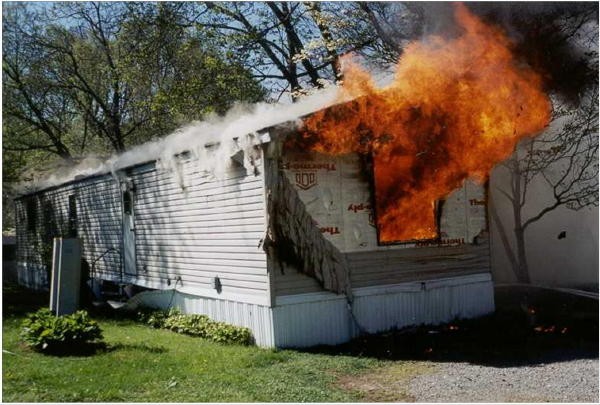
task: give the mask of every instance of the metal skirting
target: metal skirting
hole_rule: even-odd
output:
[[[130,309],[140,305],[158,308],[178,308],[185,313],[205,314],[214,320],[251,328],[257,345],[264,347],[306,347],[321,344],[333,345],[343,343],[357,336],[360,331],[353,319],[345,296],[326,292],[277,297],[275,307],[200,296],[176,290],[175,289],[145,291],[131,298],[126,305]],[[458,318],[472,318],[494,312],[494,297],[493,284],[489,273],[474,275],[355,289],[352,312],[357,323],[367,332],[372,333],[413,325],[443,323]],[[34,288],[42,288],[47,284],[45,268],[20,264],[19,268],[19,283]]]
[[[461,277],[462,283],[449,279],[447,285],[436,279],[434,286],[423,282],[421,290],[384,294],[375,294],[355,297],[353,308],[355,317],[365,331],[371,333],[413,325],[426,324],[433,325],[458,319],[472,318],[494,312],[494,293],[491,279],[485,280],[480,278],[474,282],[467,277]]]
[[[393,286],[370,287],[354,290],[353,314],[356,321],[366,332],[373,333],[412,325],[427,324],[437,324],[451,321],[458,318],[472,318],[494,312],[494,299],[493,284],[489,273],[450,278],[398,284]],[[303,303],[301,295],[282,297],[278,297],[277,306],[273,308],[273,322],[275,330],[275,346],[280,347],[306,347],[318,344],[328,344],[333,345],[348,341],[360,333],[352,318],[345,297],[328,293],[307,294]]]
[[[348,314],[346,299],[342,296],[338,296],[334,299],[331,298],[332,293],[326,293],[323,300],[303,303],[298,302],[287,305],[273,307],[273,321],[275,336],[275,347],[307,347],[322,344],[334,345],[347,341],[355,334],[351,320]]]
[[[177,308],[185,313],[206,315],[213,320],[249,328],[252,332],[257,345],[263,347],[274,347],[273,330],[273,322],[271,314],[271,308],[261,305],[199,296],[185,293],[172,289],[170,290],[159,290],[142,292],[131,298],[127,304],[130,308],[139,305],[165,309],[170,308]]]

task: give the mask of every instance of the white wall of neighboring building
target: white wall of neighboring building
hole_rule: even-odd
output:
[[[532,283],[540,285],[575,288],[597,288],[599,277],[599,246],[598,231],[599,225],[598,207],[591,206],[575,211],[562,206],[547,214],[528,228],[525,235],[527,256]],[[506,198],[498,191],[498,187],[509,189],[509,173],[504,167],[497,167],[492,173],[490,180],[490,194],[512,242],[514,242],[512,207]],[[515,282],[515,277],[500,238],[496,223],[490,219],[491,235],[492,274],[496,283],[508,283]],[[531,185],[524,211],[524,218],[528,218],[552,203],[552,194],[548,187],[540,180]],[[557,238],[564,231],[565,237]]]

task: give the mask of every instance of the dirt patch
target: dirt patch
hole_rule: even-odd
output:
[[[336,384],[343,389],[356,392],[364,402],[414,402],[415,398],[408,393],[410,380],[416,376],[434,373],[436,368],[434,364],[418,361],[396,361],[368,373],[341,377]]]

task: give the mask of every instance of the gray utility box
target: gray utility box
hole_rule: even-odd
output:
[[[81,241],[77,238],[54,238],[52,268],[50,298],[50,310],[57,315],[64,315],[73,313],[78,309],[79,304],[81,273]]]

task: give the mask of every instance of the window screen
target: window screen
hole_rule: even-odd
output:
[[[58,228],[57,230],[54,208],[51,200],[47,199],[43,201],[43,224],[45,228],[46,237],[50,240],[58,235]]]

